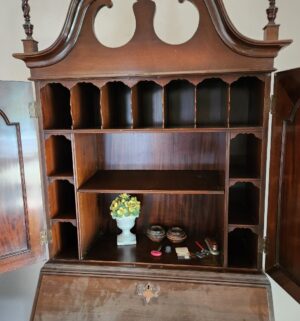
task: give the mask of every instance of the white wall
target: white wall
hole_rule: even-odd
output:
[[[0,278],[0,321],[28,321],[40,264],[35,265],[15,272],[4,273]],[[16,60],[11,57],[12,52],[22,52],[21,40],[24,36],[22,26],[23,22],[20,5],[20,1],[6,1],[2,6],[0,13],[0,38],[1,42],[0,57],[0,80],[25,80],[29,76],[29,72],[22,62]],[[40,43],[38,48],[43,49],[50,45],[57,37],[64,21],[68,6],[70,0],[30,0],[32,20],[35,27],[34,36]],[[290,38],[294,39],[293,45],[283,51],[276,60],[276,67],[280,70],[292,68],[300,66],[300,23],[299,19],[300,5],[300,0],[278,0],[279,12],[277,21],[281,24],[281,38]],[[249,37],[262,39],[262,28],[266,23],[265,9],[268,4],[268,0],[223,0],[231,18],[238,30]],[[181,26],[180,36],[184,36],[184,32],[189,30],[189,24],[193,24],[193,17],[190,4],[186,2],[183,14],[180,14],[178,2],[174,0],[156,0],[163,14],[170,12],[170,19],[162,19],[162,14],[158,18],[164,37],[173,41],[175,33],[169,28],[176,17],[176,24],[184,22]],[[276,321],[300,321],[300,306],[272,281],[273,295]],[[109,11],[106,12],[106,21],[119,21],[119,17],[129,11],[125,9],[135,0],[115,0],[117,12],[109,17]],[[125,20],[122,30],[124,36],[126,36],[125,28],[127,24]],[[109,27],[106,31],[113,30],[117,32],[120,29]]]

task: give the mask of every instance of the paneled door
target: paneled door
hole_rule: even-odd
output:
[[[38,153],[37,124],[36,118],[30,118],[29,108],[33,103],[33,95],[32,84],[28,82],[0,81],[0,272],[12,270],[25,265],[31,263],[44,256],[45,246],[41,241],[41,233],[44,229],[42,220],[43,214],[43,203],[41,189],[41,179]]]

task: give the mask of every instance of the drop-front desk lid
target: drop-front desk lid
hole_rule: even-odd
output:
[[[225,273],[190,271],[131,268],[127,267],[114,267],[91,265],[58,264],[47,263],[42,270],[31,320],[56,321],[81,321],[85,320],[110,321],[142,320],[187,321],[261,321],[274,320],[270,286],[265,276],[261,274],[246,275]]]

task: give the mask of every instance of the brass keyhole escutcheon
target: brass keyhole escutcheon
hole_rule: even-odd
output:
[[[160,291],[160,287],[149,282],[145,284],[138,284],[137,287],[137,293],[138,295],[143,297],[145,304],[149,304],[152,299],[154,298],[158,298]]]

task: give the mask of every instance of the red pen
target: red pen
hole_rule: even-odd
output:
[[[205,251],[205,248],[197,241],[195,241],[195,244],[203,251]]]

